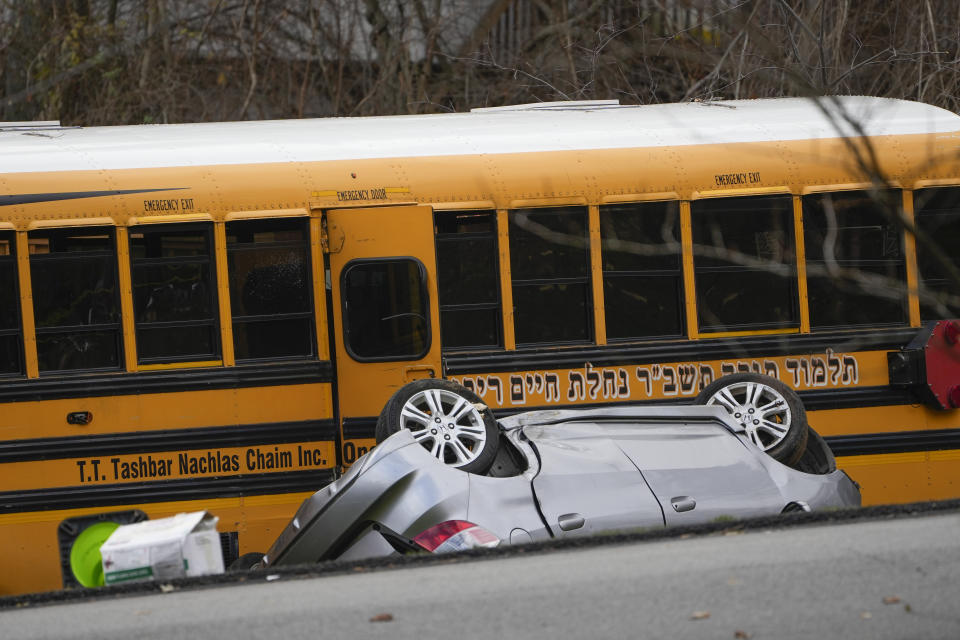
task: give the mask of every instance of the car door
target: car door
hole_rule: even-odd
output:
[[[618,445],[638,467],[663,509],[667,525],[692,524],[730,517],[746,517],[776,513],[784,506],[784,501],[776,485],[750,445],[739,438],[717,421],[689,421],[680,423],[612,424],[604,426]]]
[[[613,441],[602,434],[591,424],[556,424],[544,426],[529,426],[524,428],[524,433],[533,445],[540,460],[541,469],[533,481],[533,490],[548,527],[556,536],[587,535],[603,531],[664,526],[664,516],[660,504],[633,463]]]

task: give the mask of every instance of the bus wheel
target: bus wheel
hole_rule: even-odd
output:
[[[769,376],[753,373],[740,373],[721,377],[703,389],[694,401],[698,404],[723,406],[744,429],[749,438],[762,450],[778,461],[789,466],[795,464],[803,454],[806,448],[809,430],[804,407],[798,395],[783,383]]]
[[[498,448],[498,428],[492,413],[473,392],[451,381],[439,379],[426,379],[412,382],[403,386],[388,400],[377,421],[375,433],[377,444],[401,429],[409,429],[417,441],[436,458],[447,465],[467,472],[482,474],[491,466]]]
[[[230,571],[247,571],[259,568],[265,554],[256,552],[250,552],[240,556],[232,562],[228,569]]]

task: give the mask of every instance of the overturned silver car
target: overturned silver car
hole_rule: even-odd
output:
[[[414,551],[444,552],[472,547],[514,544],[607,531],[701,523],[727,517],[739,518],[821,508],[860,506],[859,488],[843,471],[837,470],[830,448],[812,429],[806,436],[803,449],[790,467],[764,452],[765,447],[726,406],[670,406],[534,411],[499,420],[492,435],[498,440],[492,464],[483,473],[466,471],[437,454],[438,446],[415,430],[400,428],[358,461],[342,477],[307,499],[258,565],[266,567],[378,556]]]

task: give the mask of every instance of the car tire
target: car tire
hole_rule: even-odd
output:
[[[836,462],[832,451],[822,437],[814,429],[808,428],[808,441],[801,456],[793,466],[796,470],[809,474],[820,475],[826,475],[836,470]]]
[[[228,571],[247,571],[258,568],[264,557],[264,553],[250,552],[240,556],[230,564]]]
[[[471,473],[482,474],[490,467],[496,455],[499,443],[497,425],[492,413],[475,393],[456,383],[441,379],[424,379],[406,384],[391,396],[378,418],[375,432],[377,444],[404,428],[411,430],[416,440],[432,455],[449,466]]]
[[[797,393],[775,378],[755,373],[739,373],[721,377],[703,389],[696,398],[696,404],[723,406],[738,423],[746,429],[749,439],[762,450],[781,463],[792,466],[800,459],[806,449],[809,429],[803,404]]]

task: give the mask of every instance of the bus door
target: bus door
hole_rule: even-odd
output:
[[[332,300],[332,313],[336,360],[336,384],[341,425],[342,464],[349,465],[375,444],[374,435],[376,420],[387,400],[401,386],[416,379],[442,376],[441,367],[436,272],[432,207],[427,206],[398,206],[332,210],[326,214]]]

